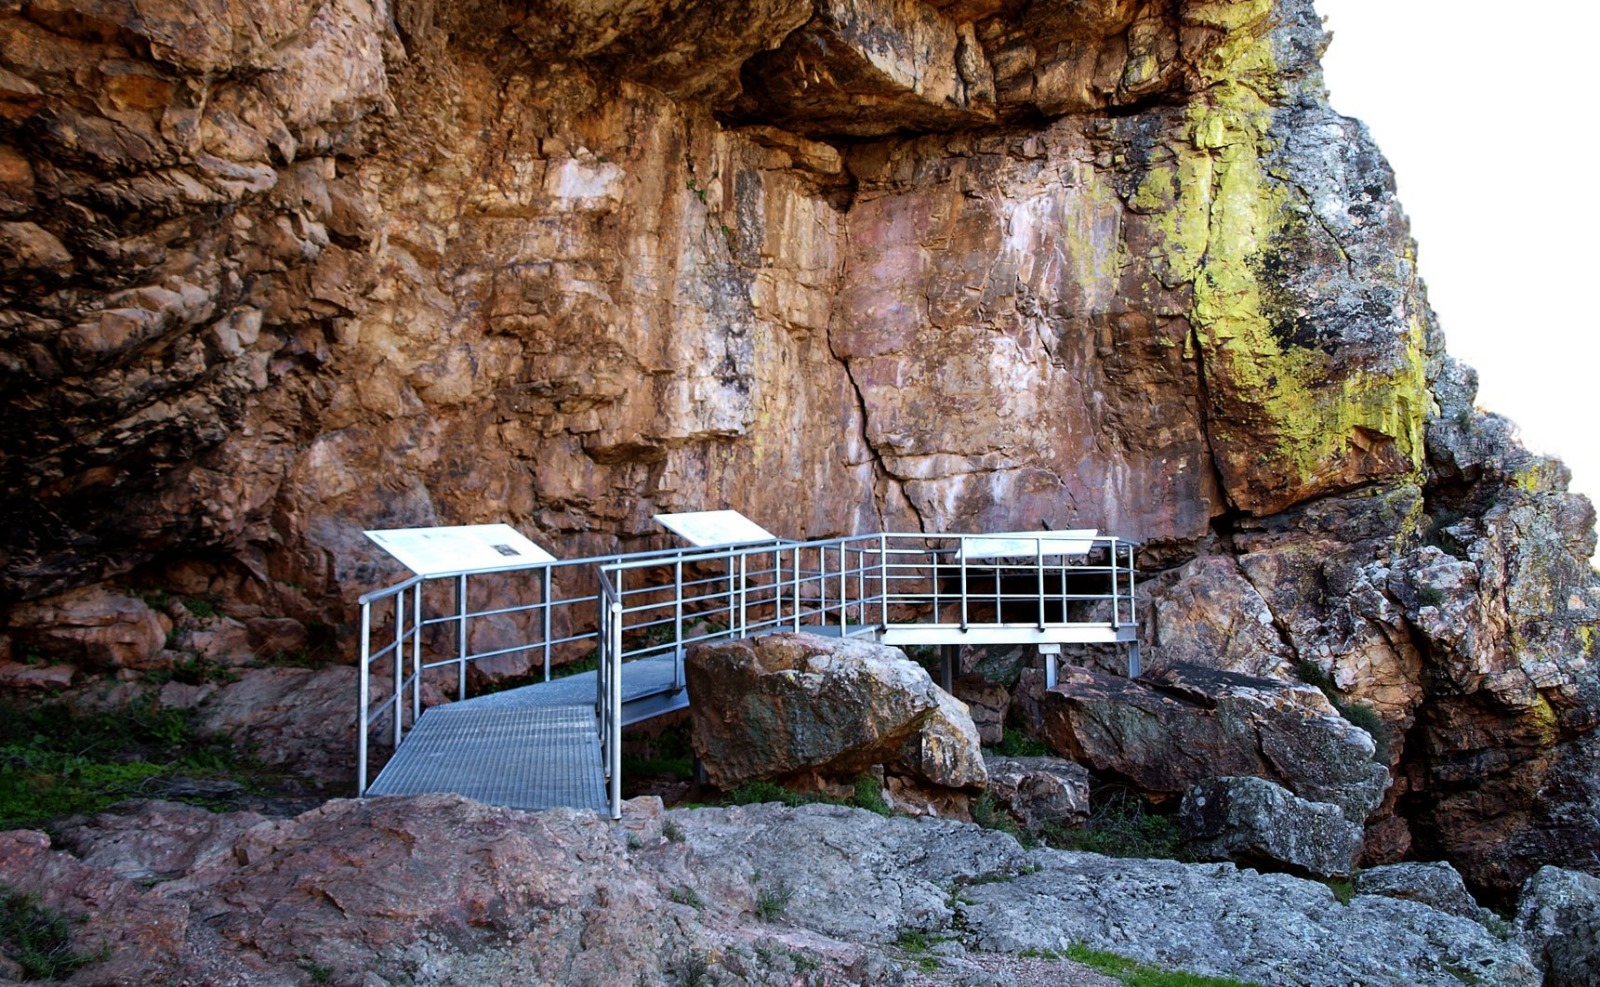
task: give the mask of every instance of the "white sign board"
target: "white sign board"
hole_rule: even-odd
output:
[[[735,510],[722,510],[655,515],[653,519],[696,547],[715,547],[756,543],[776,542],[781,540]]]
[[[1081,556],[1090,550],[1098,533],[1096,529],[1072,529],[1060,531],[1001,532],[990,534],[965,536],[956,557],[969,560],[1005,558],[1028,559],[1038,557]]]
[[[530,541],[508,524],[377,530],[364,531],[365,535],[418,576],[431,576],[452,573],[504,570],[555,561],[554,556]]]

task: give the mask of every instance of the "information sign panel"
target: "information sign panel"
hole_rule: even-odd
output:
[[[1000,532],[989,534],[965,536],[957,558],[964,557],[969,560],[1005,558],[1029,559],[1037,557],[1082,556],[1093,547],[1093,542],[1098,533],[1096,529],[1072,529],[1059,531]]]
[[[506,524],[376,530],[364,531],[365,535],[418,576],[427,576],[463,572],[483,572],[517,568],[539,563],[555,561],[555,557]]]
[[[655,520],[696,547],[715,547],[756,543],[776,542],[782,540],[736,511],[728,510],[654,515]]]

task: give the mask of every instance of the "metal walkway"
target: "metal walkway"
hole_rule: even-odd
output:
[[[527,810],[566,806],[606,811],[608,806],[595,709],[597,672],[589,671],[426,709],[367,791],[372,796],[452,792],[487,803]],[[678,661],[668,654],[628,663],[623,673],[623,722],[625,726],[689,706]]]
[[[1027,532],[996,535],[875,534],[802,543],[789,541],[713,549],[685,549],[540,564],[496,573],[418,577],[362,597],[357,793],[367,796],[454,792],[483,802],[527,809],[572,806],[621,816],[621,729],[688,706],[681,656],[695,644],[791,630],[838,636],[861,636],[894,645],[1034,644],[1045,654],[1051,679],[1062,643],[1127,644],[1130,674],[1138,674],[1133,544],[1087,532]],[[544,682],[468,698],[469,667],[493,660],[543,668]],[[453,677],[458,700],[422,709],[423,683],[442,686]],[[368,750],[373,739],[388,739],[393,755],[368,785]],[[595,667],[579,674],[553,678],[552,667],[587,652]]]

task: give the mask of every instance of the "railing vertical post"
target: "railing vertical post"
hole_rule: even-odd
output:
[[[684,687],[683,658],[684,653],[683,628],[684,605],[683,584],[683,564],[681,556],[674,561],[674,672],[673,687],[675,691]]]
[[[1127,554],[1127,578],[1129,607],[1130,611],[1129,618],[1129,624],[1137,624],[1137,603],[1135,587],[1135,553],[1134,546],[1131,542],[1126,546]]]
[[[463,574],[458,577],[457,587],[458,691],[458,701],[467,699],[467,660],[469,649],[468,626],[468,576]]]
[[[739,603],[738,617],[739,637],[746,637],[748,627],[747,618],[748,586],[747,555],[742,551],[738,553],[739,587],[738,597]]]
[[[960,581],[960,628],[962,632],[967,632],[969,625],[968,558],[966,550],[967,539],[963,536],[958,536],[957,549],[960,565],[959,577]]]
[[[828,627],[829,620],[827,615],[828,607],[827,597],[828,591],[828,577],[826,557],[827,550],[825,545],[818,548],[818,570],[817,574],[818,588],[818,613],[820,625],[824,628]],[[843,608],[844,596],[841,592],[840,605]],[[841,555],[841,570],[843,564]]]
[[[1113,537],[1108,555],[1111,561],[1110,569],[1112,592],[1112,611],[1111,624],[1114,630],[1120,627],[1120,606],[1119,591],[1120,581],[1118,577],[1119,562],[1117,541]]]
[[[803,556],[801,547],[797,545],[793,550],[792,566],[794,583],[793,588],[793,613],[792,626],[794,631],[798,632],[801,620],[802,598],[802,580],[801,569]]]
[[[368,738],[370,693],[369,670],[370,657],[371,603],[364,601],[361,605],[359,658],[360,670],[358,692],[357,779],[358,783],[357,792],[358,797],[365,796],[367,784]]]
[[[596,595],[596,651],[596,682],[595,713],[596,717],[603,717],[605,710],[604,698],[607,694],[607,678],[609,670],[609,635],[607,631],[608,602],[602,581],[601,591]],[[606,734],[602,732],[602,744]]]
[[[413,637],[412,658],[412,726],[414,727],[421,714],[421,688],[422,682],[421,635],[423,623],[423,580],[416,583],[413,610],[414,614],[415,630]]]
[[[405,595],[403,590],[395,595],[396,625],[394,647],[392,659],[393,673],[393,689],[390,699],[393,727],[392,732],[393,746],[396,750],[403,739],[403,726],[401,720],[403,709],[402,682],[402,674],[406,628],[405,623]]]
[[[888,560],[887,533],[879,533],[880,582],[880,624],[882,628],[887,629],[889,623],[887,617],[887,610],[889,597],[888,582]]]
[[[1041,632],[1046,628],[1043,559],[1043,538],[1039,536],[1036,540],[1036,582],[1038,611],[1037,612],[1037,627]]]
[[[622,684],[621,665],[623,609],[619,584],[618,599],[611,604],[608,633],[611,637],[613,670],[614,674],[609,684],[611,714],[609,722],[609,734],[607,746],[610,813],[612,820],[621,820],[621,733]]]
[[[553,584],[552,566],[547,564],[543,569],[542,575],[541,599],[543,612],[542,627],[543,657],[543,679],[548,682],[551,677],[553,623],[553,605],[551,601]]]
[[[781,629],[783,618],[782,550],[780,546],[775,546],[772,550],[773,572],[774,611],[771,624],[774,630]]]
[[[845,544],[841,542],[838,546],[838,593],[839,623],[841,639],[849,636],[848,571],[846,548]],[[824,586],[827,578],[823,576]],[[826,625],[825,613],[823,621]]]

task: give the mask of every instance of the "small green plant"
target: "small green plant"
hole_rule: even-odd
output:
[[[1054,829],[1048,835],[1048,841],[1058,848],[1092,852],[1120,858],[1158,858],[1184,860],[1181,834],[1172,818],[1151,812],[1143,799],[1131,792],[1117,790],[1108,795],[1092,813],[1085,829]]]
[[[709,960],[702,953],[692,951],[676,957],[670,964],[667,971],[677,987],[707,987],[711,984]]]
[[[643,848],[643,842],[637,834],[631,832],[627,834],[625,842],[626,848],[630,851],[637,851]]]
[[[692,177],[686,180],[686,187],[689,191],[693,192],[699,201],[704,205],[707,201],[707,190],[699,185],[696,179]]]
[[[791,807],[818,801],[814,798],[794,792],[772,781],[764,779],[754,779],[740,784],[728,793],[727,802],[732,805],[746,805],[778,802]]]
[[[669,891],[668,896],[670,900],[678,904],[689,906],[697,910],[703,909],[704,902],[700,895],[692,888],[687,886],[680,886]]]
[[[1336,900],[1341,904],[1348,905],[1354,896],[1355,890],[1353,880],[1347,879],[1329,879],[1324,882],[1332,892]]]
[[[1445,594],[1437,587],[1429,585],[1418,589],[1418,601],[1420,606],[1430,606],[1437,607],[1445,602]]]
[[[1391,754],[1387,733],[1381,718],[1372,707],[1363,703],[1346,701],[1340,694],[1331,677],[1312,661],[1300,659],[1294,666],[1296,674],[1302,681],[1318,688],[1344,719],[1367,732],[1375,743],[1374,761],[1387,765]]]
[[[931,944],[927,931],[919,929],[907,928],[901,930],[894,943],[897,947],[908,952],[926,952]]]
[[[662,834],[669,842],[676,843],[681,843],[685,841],[686,835],[680,825],[674,820],[670,819],[665,819],[662,824]]]
[[[222,602],[220,595],[211,593],[199,596],[182,598],[182,605],[193,615],[198,618],[205,619],[213,618],[219,615]]]
[[[310,979],[311,983],[319,985],[331,983],[333,972],[329,966],[317,962],[308,957],[300,957],[299,964]]]
[[[873,812],[882,816],[891,816],[892,812],[884,797],[883,792],[876,779],[871,775],[863,774],[855,781],[853,794],[850,800],[850,804]]]
[[[1002,740],[994,749],[996,753],[1008,757],[1029,757],[1046,756],[1051,752],[1044,743],[1015,727],[1008,727],[1004,729]]]
[[[1169,971],[1109,952],[1090,948],[1080,942],[1072,944],[1065,952],[1065,958],[1084,965],[1120,981],[1128,987],[1257,987],[1255,985],[1227,978],[1219,978],[1178,971]]]
[[[974,801],[971,808],[972,819],[975,823],[985,828],[1007,833],[1013,837],[1020,839],[1022,835],[1016,823],[1005,809],[999,806],[990,792],[984,791]]]
[[[755,897],[756,914],[763,922],[773,922],[784,913],[794,894],[792,887],[785,881],[780,878],[758,888]]]
[[[74,950],[71,941],[72,928],[84,919],[74,920],[57,910],[44,906],[36,895],[20,893],[8,885],[0,884],[0,951],[22,967],[24,979],[63,979],[79,968],[106,959],[110,953],[104,948],[92,954]]]

